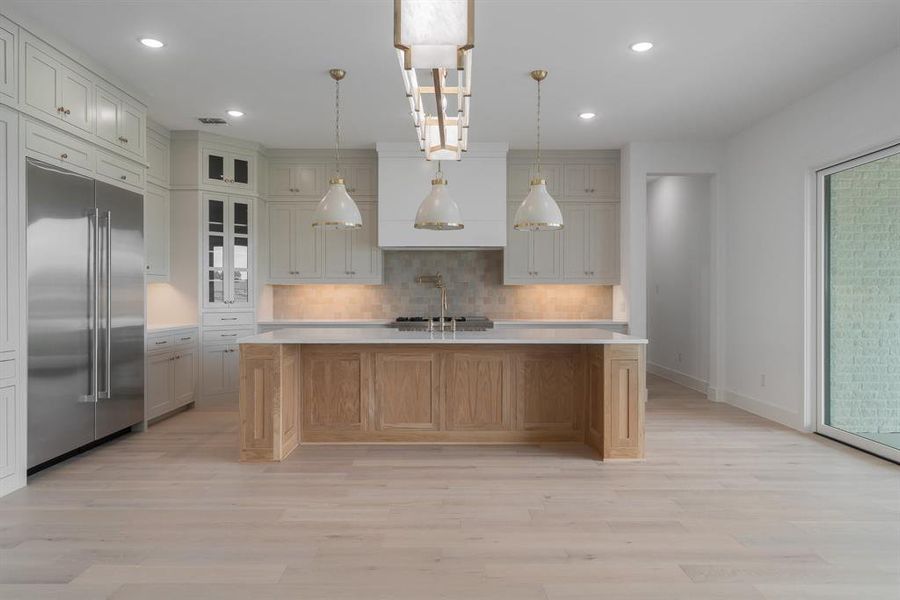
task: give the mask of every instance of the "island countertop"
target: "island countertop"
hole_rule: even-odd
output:
[[[508,344],[583,345],[646,344],[648,339],[618,333],[600,328],[563,328],[505,327],[480,331],[400,331],[394,328],[350,327],[342,328],[286,328],[240,339],[240,344],[446,344]]]

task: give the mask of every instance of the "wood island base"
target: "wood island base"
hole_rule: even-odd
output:
[[[596,449],[601,460],[644,458],[645,345],[637,344],[589,345],[503,345],[257,344],[240,344],[240,461],[283,461],[300,443],[513,443],[582,442]]]

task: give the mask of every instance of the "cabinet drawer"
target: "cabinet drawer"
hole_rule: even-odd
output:
[[[121,183],[128,184],[135,187],[142,188],[144,184],[144,168],[136,163],[126,160],[104,152],[99,152],[97,160],[97,173],[100,175]]]
[[[204,343],[234,343],[239,341],[244,338],[255,335],[255,328],[235,328],[233,329],[221,329],[205,330],[203,333],[203,339]]]
[[[27,149],[35,153],[40,154],[42,158],[50,159],[56,164],[70,165],[90,170],[94,169],[94,151],[89,144],[59,131],[30,121],[25,121],[25,144]]]
[[[253,325],[255,321],[255,316],[253,312],[235,312],[233,313],[204,313],[202,319],[203,325],[208,327],[231,326],[242,326]]]
[[[146,346],[147,352],[169,351],[175,344],[175,336],[169,332],[164,334],[152,334],[148,336]]]
[[[177,332],[173,334],[174,344],[176,348],[183,348],[191,346],[197,343],[198,339],[197,331],[191,331],[189,332]]]

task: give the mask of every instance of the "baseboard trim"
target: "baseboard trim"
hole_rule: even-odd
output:
[[[762,401],[739,394],[735,392],[726,390],[724,393],[724,401],[736,407],[756,415],[778,423],[799,431],[807,432],[803,425],[803,419],[802,415],[790,412],[784,409]]]
[[[647,362],[647,371],[655,375],[687,387],[707,396],[709,387],[707,382],[689,375],[662,366],[658,364]]]

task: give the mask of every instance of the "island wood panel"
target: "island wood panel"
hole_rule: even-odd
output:
[[[607,346],[604,351],[604,385],[602,455],[606,458],[642,458],[644,450],[644,391],[646,387],[644,367],[644,348],[637,346]]]
[[[602,458],[640,458],[643,454],[643,401],[645,385],[643,346],[634,345],[604,346],[473,346],[308,345],[262,346],[258,354],[253,345],[243,344],[241,398],[243,459],[280,460],[301,440],[306,443],[353,442],[472,443],[533,443],[583,440],[598,450]],[[281,415],[266,421],[266,414]],[[273,432],[265,429],[271,421]]]
[[[446,353],[444,364],[444,385],[443,417],[444,429],[452,431],[472,430],[493,431],[511,430],[513,426],[511,366],[508,351],[501,350],[467,350]]]
[[[240,459],[244,461],[267,460],[282,460],[299,444],[299,427],[297,423],[299,346],[241,345],[239,417],[241,442]]]
[[[583,357],[579,346],[563,346],[559,347],[539,347],[523,350],[514,354],[515,366],[515,393],[517,408],[517,430],[551,430],[578,431],[580,422],[581,398],[584,390]]]
[[[306,347],[302,353],[303,424],[302,429],[312,431],[316,430],[339,431],[343,430],[362,431],[367,429],[369,419],[371,368],[371,353],[336,349],[329,346],[317,347]]]
[[[434,352],[392,350],[375,352],[375,429],[380,430],[396,429],[419,430],[438,430],[440,426],[439,404],[440,394],[440,374],[438,354]]]

